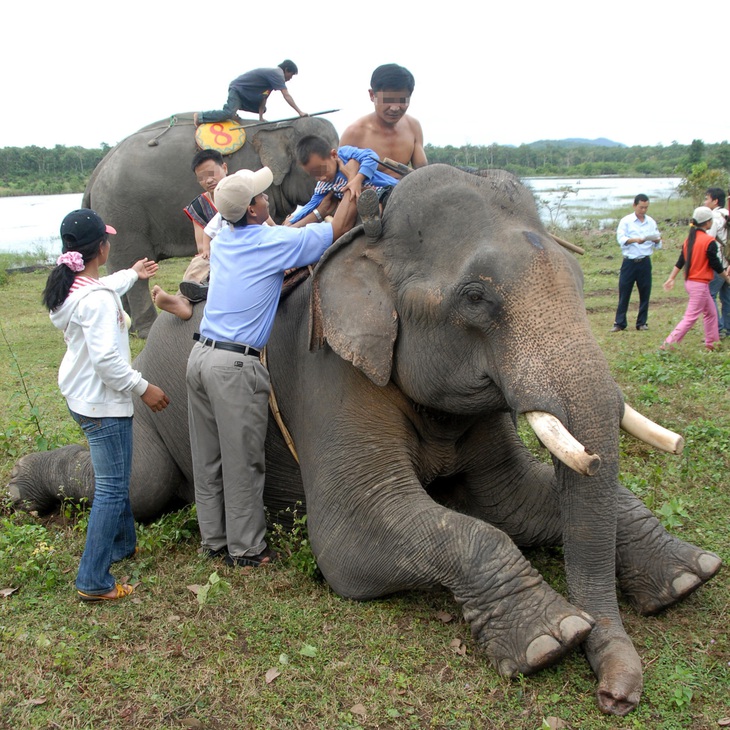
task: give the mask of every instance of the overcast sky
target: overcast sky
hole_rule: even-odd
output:
[[[341,112],[328,116],[340,133],[354,119],[373,110],[367,94],[371,72],[380,63],[396,62],[409,68],[417,80],[410,111],[422,123],[426,143],[443,146],[529,143],[538,139],[605,137],[628,145],[687,144],[696,137],[710,143],[729,139],[726,108],[714,101],[724,94],[719,71],[715,92],[709,70],[725,63],[711,16],[707,16],[704,36],[694,8],[659,1],[599,3],[564,1],[481,2],[456,0],[431,4],[390,0],[386,2],[249,2],[129,0],[120,2],[42,0],[12,5],[16,22],[5,24],[1,78],[0,146],[112,145],[147,124],[175,113],[222,107],[230,80],[243,72],[292,58],[301,71],[287,86],[299,106],[308,113],[338,108]],[[268,121],[291,117],[293,112],[276,92],[269,105]]]

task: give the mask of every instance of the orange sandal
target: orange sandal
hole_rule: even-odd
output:
[[[85,593],[79,590],[77,592],[81,601],[88,602],[97,602],[117,600],[131,595],[134,591],[134,586],[127,584],[122,584],[116,583],[115,586],[113,595],[104,594],[98,595]]]

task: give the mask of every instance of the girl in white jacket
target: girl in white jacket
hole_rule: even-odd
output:
[[[61,226],[63,252],[49,276],[43,295],[43,303],[49,310],[52,323],[64,332],[67,351],[60,366],[58,383],[73,417],[85,432],[89,445],[94,474],[95,487],[85,546],[76,581],[77,592],[82,601],[115,600],[130,595],[134,589],[131,585],[117,583],[110,572],[111,564],[135,553],[136,537],[129,495],[132,455],[132,393],[137,394],[154,412],[164,409],[170,401],[160,388],[148,382],[131,366],[128,336],[128,318],[119,299],[139,278],[148,279],[157,272],[157,264],[144,258],[131,268],[99,279],[99,267],[106,263],[110,248],[109,235],[117,232],[90,209],[81,209],[66,215]]]

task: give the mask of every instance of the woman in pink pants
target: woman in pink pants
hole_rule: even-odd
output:
[[[713,278],[713,272],[720,273],[729,284],[730,277],[719,259],[717,242],[705,232],[712,226],[713,216],[710,208],[702,206],[695,209],[690,226],[690,232],[683,245],[682,251],[672,272],[663,287],[667,292],[673,288],[675,279],[679,272],[684,270],[685,288],[689,296],[689,301],[683,318],[666,339],[659,349],[666,351],[675,349],[674,344],[679,343],[702,314],[705,333],[705,345],[708,350],[713,350],[719,341],[717,310],[714,302],[710,294],[709,285]]]

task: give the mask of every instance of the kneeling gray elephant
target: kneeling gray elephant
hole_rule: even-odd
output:
[[[454,593],[478,643],[502,675],[528,674],[554,662],[581,643],[598,678],[598,704],[604,712],[622,715],[637,706],[642,688],[641,661],[621,623],[615,582],[642,613],[655,613],[685,597],[719,570],[720,558],[671,536],[633,494],[618,484],[619,427],[623,426],[661,449],[678,450],[682,440],[624,407],[623,398],[592,335],[582,299],[582,276],[575,260],[550,238],[540,221],[531,195],[514,177],[500,171],[481,179],[438,164],[414,172],[396,186],[385,212],[381,239],[369,242],[358,227],[327,251],[311,280],[281,304],[266,356],[284,422],[295,441],[300,465],[288,453],[278,429],[272,425],[267,438],[267,505],[276,511],[306,496],[311,544],[326,580],[340,595],[367,600],[405,589],[443,584]],[[202,307],[188,323],[163,313],[136,365],[173,397],[171,406],[160,415],[137,409],[132,500],[137,517],[150,518],[176,501],[193,499],[184,387],[185,365]],[[53,507],[61,483],[68,495],[81,497],[93,489],[88,455],[75,446],[47,454],[32,454],[17,463],[10,489],[14,498],[40,510]],[[516,546],[564,545],[570,602],[551,589]],[[523,412],[554,456],[552,466],[537,461],[518,438],[511,411]]]

